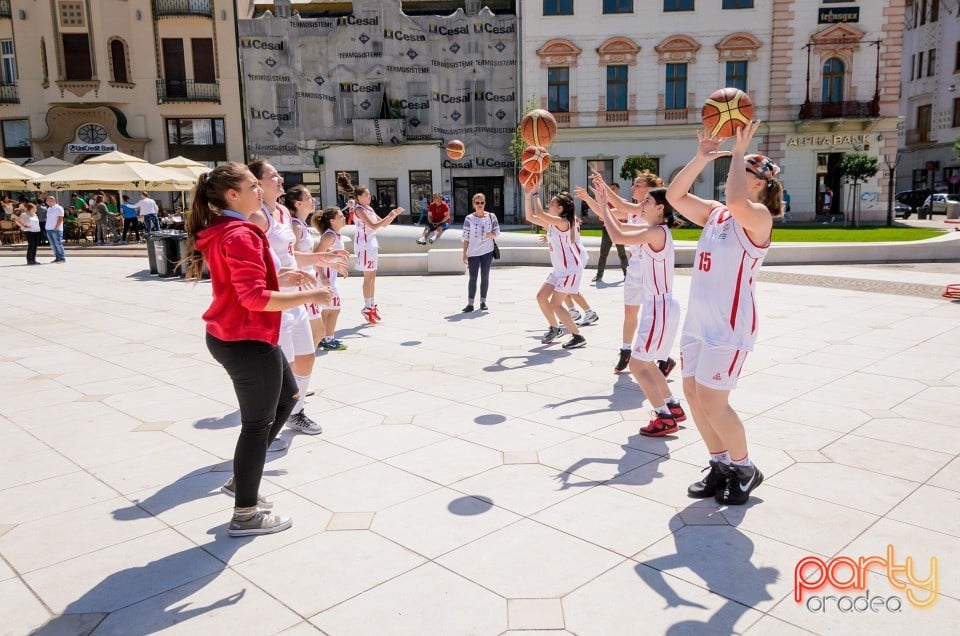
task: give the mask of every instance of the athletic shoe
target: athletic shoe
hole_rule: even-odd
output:
[[[380,322],[382,320],[381,316],[379,312],[378,305],[374,305],[372,308],[373,314],[376,321],[376,322]]]
[[[676,433],[680,429],[672,415],[667,415],[654,411],[652,413],[653,417],[650,421],[647,426],[641,428],[638,432],[642,435],[650,437],[659,437]]]
[[[579,322],[582,318],[582,314],[575,308],[569,308],[568,311],[572,320],[575,324],[579,324]]]
[[[483,311],[488,311],[488,307],[486,303],[485,302],[481,302],[480,305],[480,310]]]
[[[226,483],[222,485],[220,489],[222,493],[234,498],[236,494],[235,489],[234,477],[231,477]],[[257,502],[258,509],[269,510],[274,506],[273,502],[266,499],[258,493]]]
[[[366,319],[369,324],[377,324],[377,320],[375,316],[374,308],[363,308],[361,310],[361,314],[365,320]]]
[[[595,311],[591,309],[587,309],[582,319],[578,324],[581,326],[587,326],[596,323],[599,319],[599,317]]]
[[[325,351],[338,351],[345,350],[347,347],[337,340],[322,340],[320,344],[320,348]]]
[[[239,516],[235,514],[229,525],[228,532],[229,536],[236,537],[270,534],[280,532],[292,527],[292,517],[282,517],[278,515],[262,511],[258,509],[248,515]]]
[[[558,337],[562,334],[562,329],[559,327],[553,327],[551,326],[541,339],[541,344],[550,344]]]
[[[710,470],[704,478],[688,487],[688,496],[697,499],[713,497],[722,490],[725,485],[727,479],[725,473],[732,472],[728,466],[716,461],[711,460],[708,467],[702,470]]]
[[[474,311],[474,307],[472,304],[468,304],[462,309],[462,313],[469,313]]]
[[[322,427],[311,419],[302,410],[298,413],[292,414],[286,422],[286,426],[293,429],[309,435],[316,435],[322,433]]]
[[[614,369],[614,373],[618,374],[625,370],[627,367],[631,358],[631,349],[621,349],[620,352],[618,361]]]
[[[435,239],[431,238],[427,240],[428,244],[433,244],[434,242],[434,240]]]
[[[426,244],[426,240],[421,237],[422,238],[417,239],[416,243],[419,245],[424,245]]]
[[[751,492],[763,482],[764,477],[761,471],[754,465],[752,469],[731,464],[732,471],[727,477],[725,485],[714,494],[717,502],[728,505],[742,505],[747,501]]]
[[[575,334],[567,342],[562,345],[562,348],[567,349],[583,348],[586,344],[586,339],[580,334]]]
[[[667,403],[667,406],[670,410],[671,414],[678,423],[686,421],[685,411],[679,403],[674,404],[670,403]]]
[[[658,363],[658,367],[664,377],[668,377],[671,372],[675,367],[676,363],[673,359],[668,357],[666,360],[660,361]]]
[[[286,439],[278,436],[274,441],[270,443],[267,449],[267,452],[278,452],[283,451],[289,448],[290,442]]]
[[[592,280],[592,282],[603,282],[601,276],[597,275]]]

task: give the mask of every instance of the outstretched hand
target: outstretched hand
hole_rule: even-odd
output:
[[[732,155],[731,151],[720,150],[720,147],[724,140],[723,138],[715,136],[704,128],[697,131],[697,135],[699,143],[697,151],[697,156],[711,161],[718,158]]]
[[[738,129],[736,133],[735,141],[733,145],[732,152],[737,155],[746,154],[751,141],[761,122],[758,120],[751,120],[750,123]]]

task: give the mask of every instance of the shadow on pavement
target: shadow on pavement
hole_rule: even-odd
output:
[[[590,487],[605,483],[611,483],[629,485],[645,485],[662,476],[658,465],[669,459],[667,441],[674,438],[670,436],[655,438],[642,437],[638,434],[630,437],[627,444],[621,445],[624,455],[618,459],[607,457],[588,457],[580,459],[556,476],[563,490],[573,487]],[[595,481],[589,479],[577,482],[569,481],[575,472],[590,464],[617,464],[617,475],[609,480]],[[640,448],[644,452],[657,455],[654,459],[638,466],[632,460],[634,455]]]

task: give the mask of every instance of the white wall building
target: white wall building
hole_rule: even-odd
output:
[[[755,103],[757,117],[765,122],[759,133],[759,149],[782,165],[784,185],[790,192],[795,218],[821,212],[823,190],[834,189],[834,213],[850,207],[835,167],[844,153],[857,151],[892,159],[896,151],[899,77],[904,0],[836,4],[827,0],[652,0],[523,0],[521,13],[522,94],[555,113],[562,128],[551,150],[555,160],[547,184],[555,189],[585,184],[589,169],[596,169],[622,182],[619,169],[627,157],[645,154],[659,162],[659,174],[668,181],[695,153],[700,106],[711,92],[727,85],[745,89]],[[886,179],[882,171],[861,192],[861,218],[866,221],[886,217]],[[695,186],[698,196],[719,197],[727,167],[720,161]]]
[[[903,50],[901,112],[904,117],[904,129],[900,139],[901,159],[897,172],[897,190],[934,188],[941,191],[960,192],[960,167],[953,146],[960,133],[960,62],[960,11],[956,0],[907,0]]]

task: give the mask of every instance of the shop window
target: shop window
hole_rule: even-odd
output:
[[[607,78],[607,88],[606,111],[627,111],[627,66],[623,65],[615,65],[613,66],[607,66],[606,72]]]
[[[410,213],[413,218],[418,218],[422,208],[429,204],[432,197],[433,182],[432,181],[432,170],[410,170],[409,175],[410,199]]]
[[[543,201],[547,201],[557,194],[564,191],[569,192],[571,187],[570,176],[570,162],[567,160],[555,160],[550,163],[547,169],[543,174],[543,183],[541,189]]]
[[[543,16],[560,15],[573,15],[573,0],[543,0]]]
[[[748,62],[745,60],[740,60],[736,61],[728,61],[726,64],[726,81],[725,86],[729,87],[733,87],[745,92],[747,89],[747,74]]]
[[[25,119],[15,119],[2,121],[2,131],[4,156],[8,158],[27,158],[32,157],[30,141],[29,120]]]
[[[675,110],[686,109],[687,105],[687,63],[669,63],[664,66],[666,66],[666,86],[664,106],[665,110]]]
[[[548,70],[548,110],[552,113],[564,113],[569,112],[569,67],[550,67]]]

